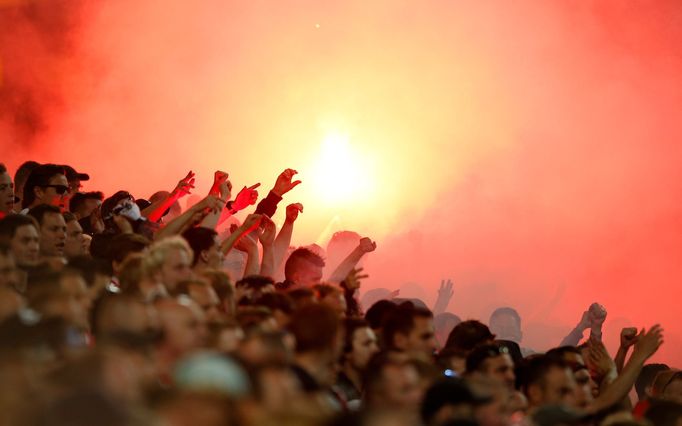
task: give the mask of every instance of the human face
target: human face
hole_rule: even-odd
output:
[[[354,330],[352,341],[352,350],[349,355],[348,359],[353,368],[359,371],[364,371],[373,355],[379,351],[376,335],[370,327],[362,327]]]
[[[518,321],[514,316],[506,314],[499,314],[501,315],[496,315],[490,325],[491,332],[496,335],[498,339],[505,340],[509,340],[518,343],[520,343],[522,339],[522,333]]]
[[[7,172],[3,173],[0,173],[0,212],[7,214],[13,211],[14,205],[14,186],[10,176]]]
[[[183,355],[194,350],[203,347],[206,341],[207,333],[204,314],[198,306],[192,302],[178,303],[173,301],[159,307],[159,314],[165,337],[165,343],[169,350],[179,355]]]
[[[576,385],[571,371],[567,368],[562,368],[554,367],[549,370],[545,376],[543,382],[538,386],[534,386],[529,389],[530,402],[535,406],[552,405],[561,405],[572,408],[576,408]]]
[[[301,264],[295,276],[294,280],[299,286],[311,288],[315,285],[320,283],[323,277],[323,268],[306,261],[300,263]]]
[[[189,289],[189,295],[194,302],[202,309],[206,316],[207,321],[219,321],[222,316],[219,309],[220,301],[213,288],[208,285],[192,284]]]
[[[406,364],[400,365],[390,364],[384,367],[382,376],[383,384],[381,388],[382,393],[380,398],[386,408],[401,408],[416,409],[419,405],[421,400],[422,394],[418,373],[413,365]]]
[[[58,207],[63,211],[67,209],[68,193],[68,182],[65,175],[61,174],[58,174],[51,177],[48,182],[48,186],[40,186],[35,188],[36,194],[36,200],[33,205],[44,204],[50,204]]]
[[[210,248],[202,253],[202,259],[206,264],[207,267],[217,269],[221,269],[224,258],[224,256],[220,248],[220,243],[217,236],[215,236],[213,245]]]
[[[503,353],[498,356],[489,358],[484,363],[484,368],[486,375],[502,383],[504,383],[509,390],[514,390],[515,381],[514,364],[509,354]]]
[[[64,252],[66,236],[66,224],[62,215],[58,213],[46,213],[43,217],[43,221],[40,227],[40,251],[43,256],[63,256]]]
[[[190,256],[184,249],[174,249],[169,252],[161,270],[161,279],[163,283],[169,290],[173,290],[179,282],[190,279],[192,275]]]
[[[88,314],[91,304],[86,284],[82,276],[75,274],[67,274],[61,278],[60,284],[63,292],[68,299],[69,305],[71,310],[70,315],[75,324],[83,328],[88,328]]]
[[[576,406],[582,409],[586,408],[593,402],[593,388],[597,386],[591,377],[588,369],[585,364],[582,356],[576,353],[566,352],[563,357],[566,362],[572,367],[574,377],[576,384]]]
[[[86,254],[83,230],[78,221],[72,220],[66,224],[66,236],[64,250],[64,254],[67,258],[71,258]]]
[[[419,316],[414,318],[414,326],[408,335],[405,347],[405,351],[424,354],[428,357],[432,356],[436,348],[435,332],[433,322],[433,318],[429,317],[423,317]]]
[[[16,229],[14,236],[10,242],[10,248],[17,264],[21,266],[33,266],[37,265],[39,261],[40,245],[40,237],[36,228],[32,225],[27,224],[21,226]]]

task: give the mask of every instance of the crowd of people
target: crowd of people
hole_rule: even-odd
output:
[[[271,219],[285,196],[301,183],[292,169],[283,170],[266,196],[259,201],[258,184],[242,188],[235,196],[228,174],[217,170],[209,195],[182,209],[178,201],[194,189],[195,174],[190,172],[170,191],[160,191],[143,200],[122,189],[107,197],[101,192],[82,192],[82,182],[91,178],[69,166],[27,161],[12,174],[0,165],[0,425],[75,425],[417,425],[434,426],[457,425],[682,425],[682,372],[663,364],[647,363],[664,341],[661,325],[622,329],[619,350],[612,358],[602,342],[602,325],[608,313],[597,302],[586,309],[572,333],[557,337],[554,348],[543,354],[522,346],[522,318],[512,306],[496,309],[487,322],[461,319],[447,309],[453,282],[444,281],[432,308],[419,299],[400,298],[389,290],[363,291],[361,283],[367,276],[360,266],[363,257],[377,249],[376,242],[350,231],[337,232],[326,246],[291,247],[293,229],[304,206],[295,202],[285,206],[286,218],[279,229]],[[253,211],[240,223],[232,216],[246,209]]]

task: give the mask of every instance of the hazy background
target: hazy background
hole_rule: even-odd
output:
[[[441,278],[450,277],[455,281],[455,295],[449,309],[463,317],[487,318],[497,305],[514,305],[524,318],[525,345],[541,350],[558,343],[593,300],[603,303],[610,312],[604,335],[614,352],[620,326],[665,324],[667,340],[657,359],[682,365],[679,305],[682,270],[682,106],[682,3],[676,0],[490,1],[362,0],[326,1],[206,0],[199,2],[172,0],[0,0],[0,158],[12,172],[26,159],[67,163],[93,176],[84,189],[129,190],[140,198],[171,187],[191,169],[197,172],[197,194],[206,192],[218,167],[229,172],[236,187],[262,181],[264,194],[284,167],[297,168],[304,183],[285,198],[306,205],[293,238],[298,245],[324,239],[324,230],[352,229],[376,239],[380,247],[366,263],[371,276],[365,287],[402,288],[401,295],[433,299]]]

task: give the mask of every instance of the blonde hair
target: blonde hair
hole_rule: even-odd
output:
[[[155,242],[149,247],[149,250],[145,257],[143,265],[144,270],[150,277],[161,270],[170,253],[176,250],[184,250],[189,257],[191,263],[193,259],[193,253],[189,245],[185,239],[180,236],[171,236]]]

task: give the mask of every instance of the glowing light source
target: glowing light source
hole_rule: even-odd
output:
[[[313,167],[314,184],[318,198],[329,204],[335,204],[361,200],[370,196],[373,191],[373,174],[368,158],[358,153],[350,144],[347,136],[335,133],[326,136],[323,140],[320,153]]]

